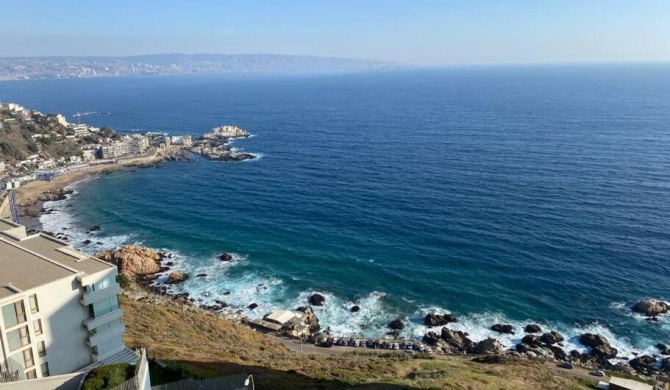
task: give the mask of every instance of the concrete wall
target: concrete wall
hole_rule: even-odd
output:
[[[84,379],[85,373],[81,373],[77,373],[55,376],[40,379],[30,380],[0,384],[0,390],[78,390],[80,383]]]
[[[73,372],[84,366],[92,363],[91,353],[86,343],[88,333],[82,322],[89,317],[88,309],[80,304],[81,293],[78,282],[73,278],[56,282],[40,287],[37,294],[40,310],[39,314],[42,319],[46,344],[46,356],[41,361],[48,361],[51,375],[58,375]]]

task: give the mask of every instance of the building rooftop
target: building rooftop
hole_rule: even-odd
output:
[[[10,296],[18,292],[28,290],[57,280],[75,275],[89,275],[114,268],[115,266],[77,251],[67,243],[44,234],[26,235],[24,227],[5,220],[0,219],[0,299]]]
[[[282,325],[286,323],[296,317],[296,315],[294,312],[286,310],[278,310],[271,313],[266,316],[265,320],[274,322]]]
[[[76,271],[67,269],[61,265],[49,261],[36,254],[29,251],[4,238],[0,238],[0,286],[4,286],[2,291],[6,294],[10,289],[5,286],[11,286],[23,291],[33,288],[76,274]]]
[[[633,390],[653,390],[653,386],[638,381],[616,377],[611,377],[609,383],[610,385],[610,389]]]

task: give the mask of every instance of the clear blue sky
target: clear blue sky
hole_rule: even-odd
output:
[[[264,53],[354,57],[395,61],[420,65],[515,63],[546,63],[612,61],[670,61],[670,0],[461,0],[322,0],[158,1],[124,0],[118,1],[76,0],[68,1],[0,0],[0,56],[77,55],[122,55],[179,52],[188,53]]]

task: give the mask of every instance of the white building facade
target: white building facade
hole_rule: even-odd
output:
[[[116,281],[117,271],[115,266],[76,251],[69,244],[43,234],[27,235],[24,226],[0,219],[0,382],[35,378],[72,373],[96,364],[104,364],[107,360],[134,362],[135,354],[126,348],[121,339],[126,327],[121,321],[122,313],[117,298],[120,288]]]

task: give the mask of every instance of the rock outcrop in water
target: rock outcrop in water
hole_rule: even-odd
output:
[[[670,309],[670,305],[667,303],[659,300],[653,299],[645,299],[638,302],[632,307],[632,311],[634,312],[643,314],[649,317],[652,317],[667,313]]]
[[[309,298],[309,303],[314,306],[322,306],[325,302],[326,299],[325,298],[323,295],[316,293]]]
[[[452,314],[446,314],[442,315],[430,313],[425,316],[424,320],[424,324],[429,327],[443,326],[453,322],[457,321],[456,317]]]
[[[544,333],[540,338],[540,341],[548,345],[552,345],[558,343],[560,343],[564,341],[564,337],[556,331],[552,331],[548,333]]]
[[[514,330],[512,325],[504,324],[494,324],[490,329],[498,333],[507,334],[515,334]]]
[[[534,324],[528,324],[524,329],[525,332],[528,333],[538,333],[542,332],[542,328],[538,325]]]
[[[96,254],[95,257],[113,264],[117,266],[119,274],[129,277],[134,277],[151,275],[161,271],[160,263],[161,257],[157,252],[150,249],[141,247],[136,245],[128,245],[112,251],[108,251]]]

